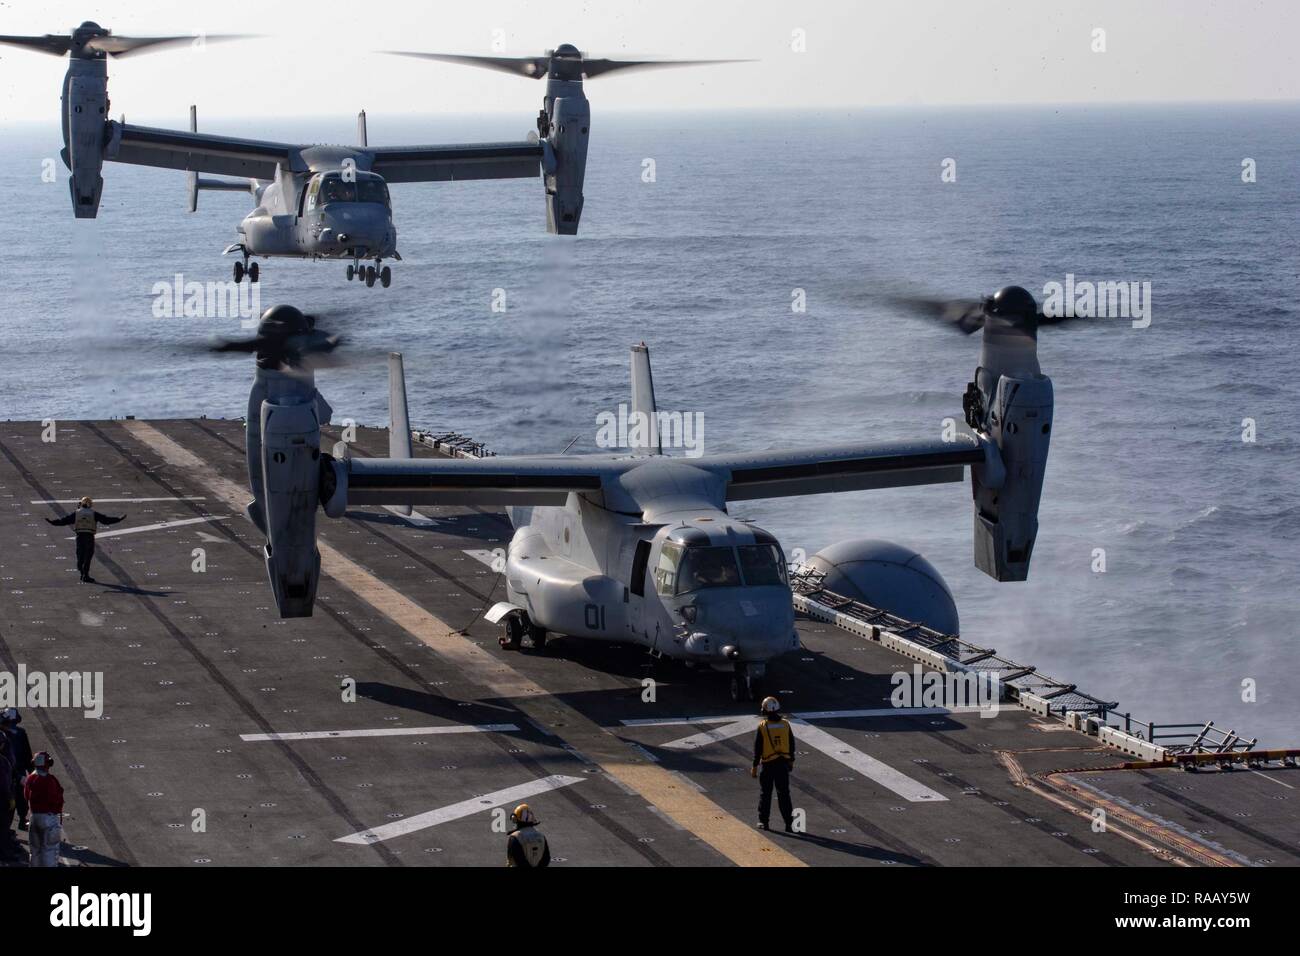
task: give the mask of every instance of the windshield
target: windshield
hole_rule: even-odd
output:
[[[358,175],[356,181],[350,183],[339,177],[327,177],[322,182],[320,190],[322,203],[345,202],[357,202],[389,204],[389,195],[384,180],[380,177]]]
[[[677,572],[675,594],[707,588],[741,586],[741,577],[733,549],[727,546],[709,547],[695,547],[685,548]]]
[[[779,548],[771,544],[739,546],[737,549],[745,582],[748,586],[779,585],[787,584],[787,573]]]

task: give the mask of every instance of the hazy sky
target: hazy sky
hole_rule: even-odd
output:
[[[529,121],[540,101],[540,83],[493,73],[382,56],[371,51],[389,49],[487,53],[502,39],[505,55],[526,55],[569,41],[596,55],[635,54],[690,58],[756,58],[759,63],[611,77],[593,82],[588,92],[596,109],[771,107],[820,109],[902,104],[1029,103],[1300,99],[1296,45],[1300,32],[1300,4],[1292,0],[917,0],[778,2],[774,0],[480,0],[470,4],[403,1],[286,3],[227,0],[220,4],[169,3],[146,0],[119,3],[0,0],[0,34],[60,32],[88,18],[124,34],[235,32],[264,34],[265,39],[132,58],[109,66],[113,109],[141,122],[182,120],[189,102],[198,102],[203,116],[349,114],[364,106],[376,112],[519,112]],[[62,61],[5,47],[0,54],[0,121],[56,119]],[[1092,52],[1096,28],[1105,30],[1106,52]],[[791,50],[795,30],[805,31],[806,51]]]

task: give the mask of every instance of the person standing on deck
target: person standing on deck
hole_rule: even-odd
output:
[[[106,516],[94,510],[92,498],[87,496],[80,499],[80,503],[77,509],[58,519],[44,519],[53,526],[73,525],[76,535],[76,550],[77,564],[81,583],[96,583],[90,575],[90,566],[95,550],[95,537],[99,524],[112,525],[120,522],[127,518],[125,514],[119,517]]]

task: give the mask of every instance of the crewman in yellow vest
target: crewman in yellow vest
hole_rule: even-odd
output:
[[[507,843],[507,866],[512,867],[549,867],[550,856],[547,838],[536,828],[539,822],[530,807],[525,803],[521,803],[513,812],[511,816],[516,828],[509,833]]]
[[[111,525],[121,522],[126,518],[125,514],[119,517],[106,516],[94,510],[92,499],[88,496],[80,499],[79,508],[58,519],[44,519],[50,524],[56,526],[73,525],[76,535],[76,558],[81,583],[95,583],[89,572],[95,549],[95,535],[100,524]]]
[[[773,787],[776,789],[779,808],[785,825],[785,832],[793,832],[793,810],[789,787],[789,777],[794,763],[795,743],[790,722],[781,715],[777,698],[769,696],[762,701],[760,721],[756,732],[751,776],[759,778],[761,789],[758,813],[758,829],[768,830]]]

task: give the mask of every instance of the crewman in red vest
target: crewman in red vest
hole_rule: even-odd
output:
[[[54,761],[49,753],[43,751],[36,754],[33,761],[35,769],[24,781],[24,791],[30,811],[29,837],[30,867],[58,867],[59,850],[62,842],[62,816],[64,804],[63,788],[51,771]]]

